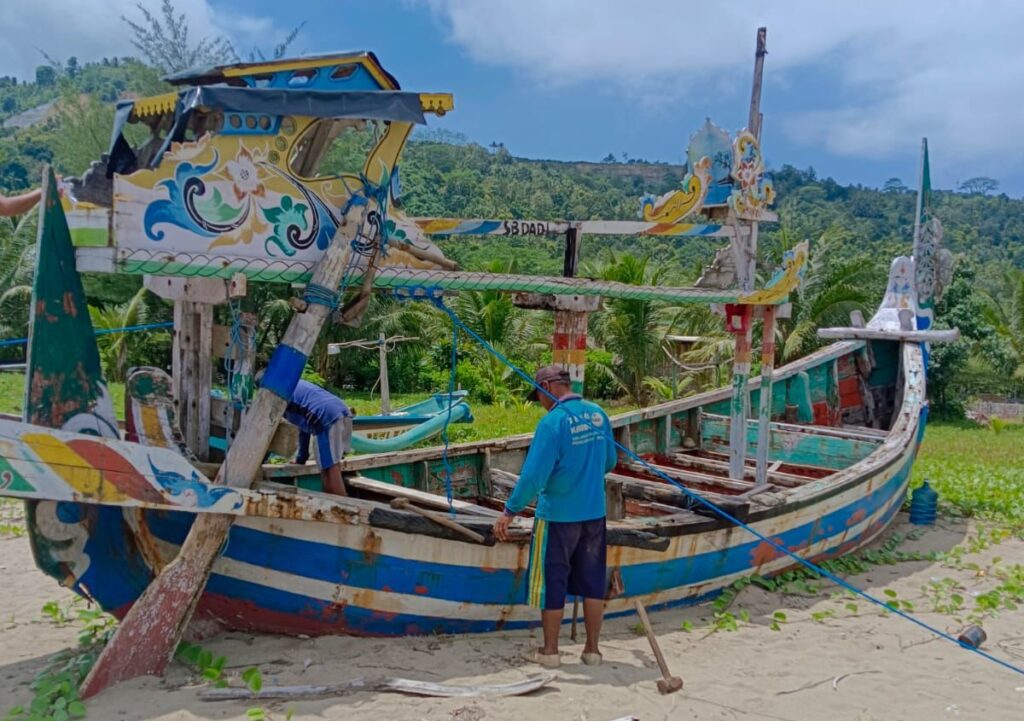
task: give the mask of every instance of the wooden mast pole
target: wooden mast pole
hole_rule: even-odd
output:
[[[196,518],[176,558],[152,581],[121,623],[83,683],[79,693],[87,698],[118,682],[140,676],[161,673],[171,658],[200,598],[215,560],[223,548],[234,518],[226,515],[202,514]],[[239,433],[217,475],[216,483],[247,489],[257,478],[268,446],[323,325],[333,311],[330,306],[310,302],[304,310],[296,313],[269,364],[262,383],[246,415]],[[310,283],[332,290],[338,288],[345,274],[347,248],[362,228],[365,206],[354,206],[352,218],[346,217],[332,242],[316,265]],[[366,270],[366,276],[372,276],[375,255]]]
[[[744,479],[747,440],[747,422],[750,408],[748,384],[751,356],[752,334],[751,314],[745,310],[726,307],[728,330],[735,334],[735,345],[733,371],[733,394],[730,411],[730,478]],[[747,233],[738,232],[733,242],[739,251],[736,255],[737,275],[744,291],[753,291],[758,235],[758,223],[752,222]],[[758,28],[752,91],[748,119],[748,129],[760,141],[761,123],[760,105],[764,57],[766,53],[766,27]]]
[[[772,382],[774,367],[776,318],[777,310],[775,306],[763,306],[762,317],[761,381],[759,395],[758,430],[755,473],[755,486],[764,486],[767,482],[767,472],[772,400],[773,393]],[[749,123],[751,131],[760,143],[763,116],[760,112],[760,103],[764,57],[767,53],[766,46],[766,27],[758,28],[754,76]],[[757,222],[752,227],[756,249]]]

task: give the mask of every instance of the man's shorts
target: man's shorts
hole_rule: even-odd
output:
[[[528,597],[529,606],[546,610],[561,610],[564,606],[567,595],[581,596],[588,599],[604,599],[606,594],[606,519],[602,518],[579,522],[555,522],[535,518],[530,560]]]
[[[352,417],[345,416],[340,418],[325,431],[315,436],[314,453],[321,470],[326,470],[340,462],[351,449],[352,423]]]

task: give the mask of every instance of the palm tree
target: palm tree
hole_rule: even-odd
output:
[[[104,376],[110,381],[123,381],[133,352],[145,339],[144,335],[125,332],[120,329],[145,323],[149,314],[145,302],[147,289],[141,288],[128,302],[103,307],[89,306],[90,319],[96,331],[114,331],[98,334],[96,340],[104,370]]]
[[[39,211],[34,210],[18,218],[0,218],[0,338],[16,338],[25,337],[28,331],[29,313],[35,265],[35,242]]]
[[[520,358],[536,355],[543,349],[548,347],[548,343],[538,337],[539,327],[536,314],[515,307],[508,292],[495,290],[461,291],[451,304],[456,315],[470,328],[505,357],[516,356]],[[503,404],[510,401],[508,388],[514,372],[492,354],[483,349],[472,352],[477,357],[482,359],[481,365],[491,401]],[[486,272],[513,274],[518,273],[518,264],[514,258],[507,261],[497,260],[491,262],[481,269]]]
[[[666,322],[667,306],[652,301],[616,298],[605,300],[605,312],[594,317],[592,325],[593,336],[613,355],[612,365],[601,369],[610,375],[622,391],[636,404],[645,405],[653,388],[646,380],[663,361],[662,341],[670,325]],[[602,279],[635,285],[659,285],[663,278],[663,269],[649,270],[649,256],[635,256],[625,253],[620,255],[610,252],[606,263],[597,267],[585,267],[584,274]]]
[[[1014,268],[1004,271],[1002,287],[997,294],[986,293],[984,297],[983,317],[1003,341],[1009,353],[1009,371],[1012,378],[1019,382],[1024,381],[1024,271]]]
[[[812,246],[811,261],[802,285],[791,298],[792,308],[790,318],[777,321],[777,361],[788,361],[804,356],[824,344],[817,338],[816,331],[820,327],[849,325],[850,312],[857,310],[868,316],[881,299],[884,287],[879,267],[876,260],[867,255],[845,258],[839,257],[839,247],[845,245],[842,230],[831,228],[823,234],[817,244]],[[783,251],[791,244],[784,232],[780,233]]]

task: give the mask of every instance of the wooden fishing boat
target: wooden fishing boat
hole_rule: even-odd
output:
[[[451,109],[450,96],[402,93],[369,53],[206,70],[177,80],[225,85],[197,95],[195,89],[122,108],[118,118],[149,123],[155,137],[116,173],[109,203],[82,184],[66,215],[50,184],[40,232],[25,421],[0,420],[0,494],[28,499],[27,524],[37,563],[46,574],[122,617],[175,558],[198,516],[223,513],[235,519],[198,602],[196,616],[224,628],[280,633],[384,635],[493,631],[537,625],[540,614],[527,606],[530,516],[515,520],[511,542],[497,542],[490,530],[528,450],[529,435],[452,446],[352,456],[342,463],[351,497],[323,493],[314,467],[267,464],[253,486],[214,484],[231,469],[204,462],[203,429],[208,429],[212,304],[225,302],[252,280],[303,280],[317,261],[322,228],[340,229],[354,197],[377,214],[374,235],[361,226],[356,231],[379,251],[382,227],[407,230],[387,265],[352,244],[353,288],[496,288],[523,292],[516,301],[555,312],[555,355],[581,384],[587,316],[599,296],[721,303],[737,348],[732,387],[612,417],[614,435],[625,450],[607,481],[609,523],[609,616],[632,612],[634,598],[653,608],[700,602],[747,574],[774,574],[794,565],[794,559],[693,500],[695,495],[722,508],[800,557],[823,560],[862,547],[881,533],[902,505],[927,414],[925,342],[944,339],[924,322],[941,276],[935,223],[916,235],[915,258],[896,259],[882,308],[866,326],[832,330],[840,340],[792,364],[773,370],[775,313],[798,282],[808,255],[806,246],[796,248],[771,284],[757,291],[751,265],[735,262],[727,283],[693,288],[623,286],[574,278],[580,236],[600,232],[729,238],[733,248],[752,250],[757,222],[772,219],[757,139],[758,112],[735,140],[708,123],[689,148],[690,170],[681,190],[644,202],[642,221],[576,222],[416,219],[388,213],[400,149],[421,108]],[[176,301],[175,374],[165,402],[138,407],[144,443],[121,440],[102,376],[78,270],[147,273],[147,286]],[[429,241],[431,234],[566,234],[566,277],[543,279],[458,272]],[[313,179],[315,161],[339,119],[344,123],[376,120],[384,124],[361,175]],[[296,115],[295,78],[325,94],[317,117]],[[761,379],[748,379],[754,314],[765,326]],[[260,417],[244,416],[240,435],[261,424]],[[443,524],[428,511],[453,512]],[[289,176],[281,163],[304,170]],[[252,91],[279,88],[278,97]]]

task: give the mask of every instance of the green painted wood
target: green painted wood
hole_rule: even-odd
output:
[[[861,460],[878,448],[880,440],[859,440],[816,434],[811,430],[787,430],[773,423],[770,434],[768,459],[770,463],[778,461],[795,465],[812,465],[836,470],[840,470]],[[718,453],[729,453],[729,419],[719,416],[703,416],[701,423],[703,449]],[[748,421],[746,457],[755,457],[758,425],[755,420]]]
[[[868,378],[868,384],[873,387],[894,386],[896,383],[899,365],[899,348],[900,344],[888,341],[870,341],[871,351],[876,364]]]
[[[98,414],[109,424],[115,421],[102,373],[101,364],[82,284],[76,268],[75,255],[66,219],[62,209],[53,172],[48,168],[46,172],[37,243],[37,263],[32,295],[25,406],[25,417],[28,422],[52,428],[63,428],[79,415]],[[89,431],[98,432],[97,421],[84,420]]]

